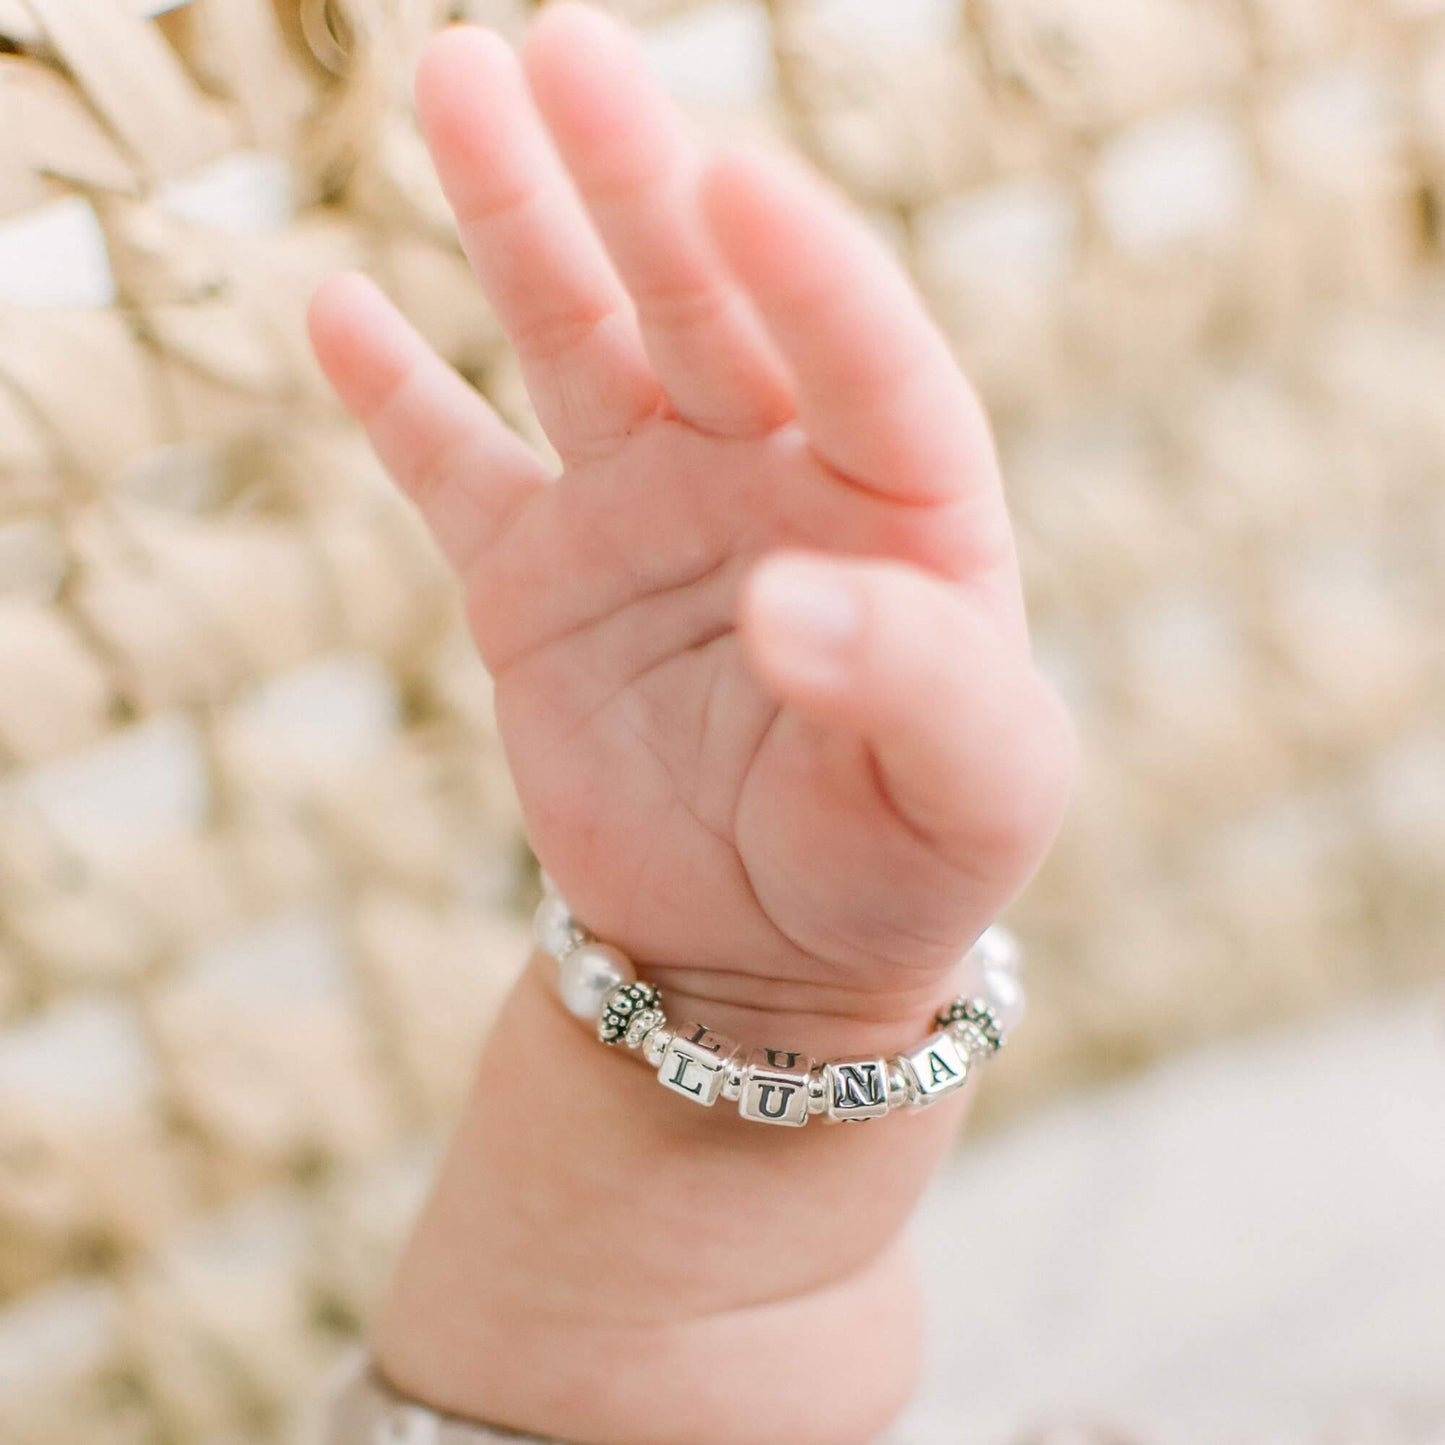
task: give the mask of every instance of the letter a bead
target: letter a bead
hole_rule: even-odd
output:
[[[749,1054],[739,1098],[739,1113],[751,1121],[784,1126],[801,1127],[808,1122],[808,1082],[812,1061],[803,1054],[783,1049],[756,1048]]]
[[[699,1024],[687,1023],[677,1028],[664,1053],[658,1071],[659,1081],[666,1087],[702,1105],[710,1106],[715,1103],[726,1082],[729,1062],[737,1049],[736,1042]]]
[[[900,1056],[909,1075],[911,1096],[920,1107],[929,1105],[948,1095],[965,1083],[968,1071],[968,1060],[951,1033],[939,1031],[910,1051]]]

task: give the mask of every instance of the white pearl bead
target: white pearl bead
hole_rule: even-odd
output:
[[[575,949],[565,957],[561,965],[560,992],[565,1008],[580,1019],[594,1021],[600,1018],[607,995],[618,985],[636,980],[636,973],[630,961],[621,951],[610,945],[599,943],[587,943]]]
[[[533,916],[533,933],[536,942],[544,951],[556,958],[560,958],[572,945],[575,939],[576,928],[567,905],[559,896],[548,895],[541,900]]]
[[[987,928],[980,936],[970,952],[970,959],[976,961],[982,969],[992,969],[1017,975],[1021,972],[1022,952],[1016,936],[1002,925],[994,924]]]
[[[985,968],[981,973],[979,994],[994,1012],[1005,1036],[1012,1034],[1022,1021],[1026,1008],[1026,999],[1023,987],[1016,975],[1003,969]]]
[[[984,990],[986,975],[991,972],[1020,978],[1021,951],[1013,935],[995,924],[984,931],[966,954],[958,978],[958,986],[962,992],[974,996],[981,996]]]

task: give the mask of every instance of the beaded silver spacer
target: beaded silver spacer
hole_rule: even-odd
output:
[[[666,1022],[666,1017],[661,1008],[642,1008],[632,1015],[624,1033],[623,1042],[628,1049],[635,1051],[641,1049],[649,1033]]]
[[[622,1042],[635,1015],[644,1010],[661,1010],[661,992],[653,985],[639,981],[619,984],[607,994],[598,1023],[597,1031],[600,1042],[611,1045]]]
[[[997,1053],[1004,1046],[1005,1034],[997,1014],[985,1000],[960,996],[938,1012],[935,1018],[936,1025],[953,1033],[970,1056],[986,1057]]]

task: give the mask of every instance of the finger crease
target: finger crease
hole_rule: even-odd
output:
[[[705,283],[693,283],[672,288],[660,288],[633,291],[640,319],[647,326],[669,330],[679,330],[724,319],[733,309],[733,299],[725,290]]]
[[[556,361],[579,348],[595,335],[605,322],[618,313],[609,307],[592,314],[546,316],[515,330],[510,340],[519,359],[525,363]]]
[[[458,204],[454,209],[458,225],[463,231],[488,227],[524,212],[538,204],[545,192],[537,185],[526,185],[503,193],[488,200],[479,200],[463,206]]]

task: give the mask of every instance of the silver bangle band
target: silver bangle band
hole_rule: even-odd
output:
[[[862,1121],[926,1108],[962,1089],[975,1065],[997,1053],[1022,1017],[1024,998],[1019,976],[1019,950],[1011,935],[996,924],[985,932],[968,955],[976,986],[950,1001],[935,1015],[935,1031],[915,1046],[892,1056],[872,1055],[817,1061],[795,1050],[772,1047],[746,1048],[699,1022],[670,1023],[658,987],[640,980],[624,952],[594,938],[575,918],[565,900],[550,885],[533,919],[536,942],[558,964],[557,985],[566,1010],[595,1026],[599,1041],[637,1054],[655,1069],[664,1088],[709,1108],[720,1100],[736,1101],[740,1116],[752,1122],[802,1128],[814,1115],[831,1122]]]

